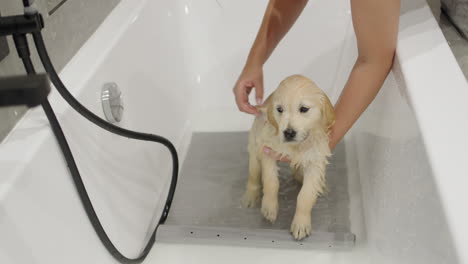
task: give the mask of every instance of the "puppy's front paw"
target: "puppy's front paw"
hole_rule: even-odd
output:
[[[311,235],[311,219],[309,214],[309,216],[305,215],[295,215],[290,230],[293,236],[296,240],[301,240],[307,236]]]
[[[266,198],[264,197],[262,201],[262,204],[261,211],[263,215],[266,219],[272,223],[276,221],[278,210],[278,203],[277,199],[273,198]]]
[[[241,203],[244,208],[250,208],[255,206],[259,200],[260,196],[260,192],[258,191],[246,191],[243,196],[242,199]]]

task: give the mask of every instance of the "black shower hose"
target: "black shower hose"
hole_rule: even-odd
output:
[[[81,104],[67,89],[59,77],[50,59],[40,31],[32,33],[36,48],[41,61],[53,84],[59,93],[71,107],[88,120],[101,128],[110,132],[125,137],[145,141],[157,142],[165,146],[170,152],[172,159],[172,176],[169,190],[161,217],[150,238],[138,257],[134,258],[129,258],[123,255],[115,246],[105,231],[93,206],[87,191],[68,143],[58,120],[48,100],[41,104],[51,125],[52,130],[57,140],[65,159],[76,188],[85,211],[97,235],[110,254],[117,260],[122,263],[141,263],[146,258],[152,247],[155,241],[156,232],[160,224],[163,224],[167,218],[171,206],[177,183],[179,165],[177,152],[173,144],[167,139],[161,136],[138,132],[122,128],[109,123],[93,113]],[[31,60],[26,35],[23,34],[14,36],[15,43],[18,53],[22,60],[25,68],[28,74],[36,74],[34,66]]]

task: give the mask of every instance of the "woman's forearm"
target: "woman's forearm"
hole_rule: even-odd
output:
[[[358,48],[358,58],[355,64],[347,82],[335,106],[336,121],[332,129],[330,137],[330,148],[333,149],[374,99],[386,78],[391,68],[396,47],[400,9],[400,0],[351,0],[351,4],[354,28],[356,33]]]
[[[356,61],[355,65],[350,75],[347,83],[341,94],[341,95],[335,106],[335,112],[336,120],[334,125],[332,128],[330,138],[330,148],[334,149],[335,147],[364,111],[373,100],[378,92],[389,72],[392,64],[392,58],[391,57],[373,62],[360,61]]]
[[[256,104],[261,105],[263,101],[263,95],[264,91],[263,84],[263,65],[267,60],[280,41],[292,26],[304,8],[308,0],[270,0],[264,15],[263,20],[251,49],[245,65],[233,89],[235,97],[236,104],[240,111],[250,114],[259,115],[259,111],[249,102],[249,94],[255,87]]]
[[[246,65],[261,66],[265,63],[273,51],[295,22],[301,13],[308,1],[309,0],[270,0],[268,6],[264,15],[262,23],[248,57]]]

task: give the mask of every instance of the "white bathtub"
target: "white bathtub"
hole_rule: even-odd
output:
[[[397,55],[394,68],[377,98],[345,138],[350,187],[352,231],[358,236],[355,248],[344,252],[317,250],[283,250],[157,243],[145,263],[283,263],[302,263],[306,262],[328,263],[468,263],[468,214],[464,201],[468,201],[466,162],[468,126],[465,120],[468,113],[468,86],[425,1],[403,2]],[[114,81],[122,88],[125,104],[123,127],[162,135],[175,142],[182,161],[194,131],[233,131],[248,130],[252,118],[236,111],[231,90],[259,26],[267,1],[188,0],[170,1],[123,0],[61,73],[64,82],[85,105],[101,116],[100,91],[103,83]],[[0,263],[101,263],[116,263],[101,244],[84,213],[63,159],[42,110],[34,109],[28,113],[0,146]],[[62,124],[98,214],[110,237],[121,251],[130,257],[138,254],[159,217],[170,175],[169,154],[157,144],[138,142],[110,134],[87,122],[66,105],[55,92],[50,98]],[[356,52],[348,2],[336,0],[322,1],[312,0],[299,20],[265,67],[265,84],[268,94],[287,74],[302,73],[312,78],[336,101],[356,56]]]

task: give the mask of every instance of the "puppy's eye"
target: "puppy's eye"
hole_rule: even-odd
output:
[[[277,110],[279,113],[283,113],[283,109],[280,105],[279,107],[278,105]]]
[[[299,109],[301,113],[305,113],[308,112],[309,108],[307,107],[303,107],[305,106],[301,107],[299,108],[301,109]]]

